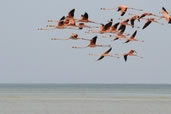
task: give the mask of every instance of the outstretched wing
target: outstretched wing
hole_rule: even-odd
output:
[[[140,19],[146,16],[146,14],[142,14],[139,18]]]
[[[130,20],[132,28],[134,28],[134,25],[135,19],[132,19]]]
[[[86,12],[85,11],[84,18],[88,19],[89,17],[88,18],[88,13]]]
[[[166,13],[168,14],[167,10],[163,7],[162,6],[162,10]]]
[[[113,49],[111,48],[109,49],[104,53],[107,54]]]
[[[142,29],[144,29],[151,24],[151,21],[147,21],[143,27]]]
[[[134,38],[136,36],[137,32],[137,29],[132,35],[131,37]]]
[[[127,10],[127,8],[123,11],[121,11],[121,16],[124,16]]]
[[[116,29],[117,29],[117,28],[120,23],[120,22],[117,23],[112,26]]]
[[[68,14],[69,19],[70,18],[73,18],[74,16],[75,9],[72,9]]]
[[[124,32],[126,28],[126,25],[122,24],[122,26],[121,24],[118,30],[120,30],[121,33],[125,33]]]
[[[65,16],[64,16],[59,20],[61,21],[65,19]]]
[[[113,20],[111,18],[111,21],[104,26],[104,29],[107,30],[112,26]]]
[[[130,40],[128,40],[124,43],[126,43],[130,42]]]
[[[98,61],[104,58],[104,56],[99,56],[101,57],[96,60]]]
[[[96,44],[97,36],[93,37],[90,41],[90,43],[91,45]]]

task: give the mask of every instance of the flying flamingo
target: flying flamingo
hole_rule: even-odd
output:
[[[37,30],[48,30],[59,29],[63,29],[67,27],[64,25],[64,20],[65,16],[63,16],[57,23],[57,25],[47,25],[46,28],[40,28]]]
[[[79,22],[92,23],[99,24],[101,23],[97,23],[93,21],[89,20],[89,17],[87,12],[86,11],[83,15],[82,14],[80,19],[75,19]]]
[[[165,18],[166,21],[170,24],[171,24],[171,15],[169,15],[169,14],[165,8],[163,6],[162,8],[162,12],[161,10],[162,16],[159,18]]]
[[[135,39],[136,33],[137,35],[137,30],[136,30],[125,43],[127,43],[131,41],[136,41],[145,42],[140,40]]]
[[[140,19],[138,18],[141,18],[137,15],[135,15],[131,17],[130,20],[130,21],[132,28],[134,28],[134,24],[135,20],[138,20],[140,23]]]
[[[135,26],[134,24],[136,19],[137,20],[140,22],[139,15],[135,15],[135,14],[129,18],[125,18],[127,19],[121,18],[118,19],[123,20],[125,21],[122,21],[124,25],[124,22],[127,26],[128,25],[132,26],[132,28],[136,27],[134,28],[141,28],[139,26]],[[130,23],[130,24],[127,22],[127,23],[125,22],[129,19]],[[133,14],[128,14],[131,15]]]
[[[115,37],[114,35],[104,36],[101,37],[105,38],[114,38],[114,42],[115,40],[126,39],[129,34],[124,34],[123,32],[119,32],[117,30]]]
[[[87,46],[81,47],[74,46],[71,48],[85,48],[89,47],[93,48],[98,47],[111,47],[111,45],[100,45],[96,44],[97,36],[93,37],[90,41],[90,42]]]
[[[124,15],[128,9],[138,10],[139,11],[144,11],[142,9],[138,9],[129,7],[125,5],[121,5],[116,8],[101,8],[101,10],[113,10],[118,9],[116,10],[121,13],[119,14],[122,16],[124,16]]]
[[[83,40],[88,40],[90,39],[79,38],[78,35],[79,34],[73,33],[72,33],[70,37],[65,39],[53,38],[50,39],[53,40],[71,40],[69,39],[76,40],[81,40],[79,39]]]
[[[148,12],[145,12],[139,16],[139,19],[141,19],[147,16],[151,16],[160,17],[152,13]]]
[[[144,57],[141,57],[136,54],[133,53],[138,53],[134,50],[130,50],[129,52],[122,55],[116,54],[114,55],[119,56],[123,56],[126,63],[127,59],[127,57],[130,56],[134,56],[138,57],[142,59]]]
[[[99,28],[99,31],[96,31],[90,30],[87,32],[85,33],[98,33],[102,34],[106,32],[105,27],[104,23],[103,25],[102,23]]]
[[[153,22],[155,22],[159,24],[163,25],[163,23],[159,23],[158,20],[157,22],[155,18],[148,18],[146,19],[147,21],[144,25],[142,29],[144,29],[148,26]]]
[[[121,39],[126,38],[126,35],[123,34],[123,32],[120,32],[116,34],[114,41],[117,40]]]
[[[110,27],[112,26],[113,20],[112,18],[108,23],[104,25],[105,24],[101,24],[99,28],[101,30],[97,31],[94,31],[90,30],[87,32],[85,33],[100,33],[101,34],[106,33],[110,31]]]
[[[108,56],[109,57],[116,57],[114,56],[109,54],[112,49],[112,47],[108,49],[108,50],[101,54],[100,55],[96,54],[90,54],[88,55],[95,56],[101,56],[96,60],[98,61],[103,59],[103,58]]]
[[[141,57],[133,53],[138,53],[134,50],[130,50],[128,53],[124,54],[124,58],[125,62],[127,61],[127,57],[130,56],[136,56],[140,58],[144,58],[142,57]]]

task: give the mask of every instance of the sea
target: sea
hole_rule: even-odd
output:
[[[167,84],[0,84],[0,114],[171,114],[171,85]]]

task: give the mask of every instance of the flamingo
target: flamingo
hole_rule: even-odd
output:
[[[136,54],[133,53],[138,53],[134,50],[130,50],[130,51],[126,53],[121,55],[117,54],[114,55],[119,56],[123,56],[126,63],[127,61],[127,57],[130,56],[135,56],[142,59],[144,57],[141,57]]]
[[[112,48],[113,47],[110,48],[106,51],[99,55],[95,54],[90,54],[88,55],[95,56],[101,56],[96,60],[98,61],[103,59],[103,58],[108,56],[109,57],[115,57],[115,56],[108,54],[111,52]]]
[[[71,40],[69,39],[76,40],[81,40],[79,39],[83,40],[88,40],[90,39],[79,38],[78,35],[79,34],[73,33],[72,33],[70,37],[65,39],[64,39],[51,38],[51,40]]]
[[[125,20],[125,22],[123,21],[122,21],[124,25],[124,22],[127,26],[128,25],[132,26],[132,28],[136,27],[134,28],[141,28],[139,26],[135,26],[134,24],[136,19],[137,20],[140,22],[139,17],[139,15],[134,15],[130,17],[131,18],[123,19],[125,18],[118,18],[121,20]],[[129,25],[128,22],[126,24],[126,20],[128,21],[128,19],[129,19],[130,23]],[[133,14],[128,14],[131,15]]]
[[[93,48],[98,47],[111,47],[111,45],[100,45],[96,44],[97,36],[93,37],[90,41],[90,42],[87,46],[81,47],[74,46],[71,48],[85,48],[89,47]]]
[[[105,27],[104,23],[103,25],[102,23],[99,28],[99,31],[96,31],[90,30],[87,32],[85,33],[98,33],[102,34],[106,32]]]
[[[114,41],[117,40],[121,39],[126,38],[126,35],[121,32],[120,32],[116,34]]]
[[[140,23],[140,19],[138,18],[141,18],[137,15],[135,15],[131,17],[130,20],[130,21],[132,28],[134,28],[134,24],[135,20],[138,20]]]
[[[122,32],[120,32],[116,31],[117,34],[115,36],[111,35],[107,36],[101,36],[104,38],[114,38],[114,41],[117,40],[125,38],[128,38],[126,37],[130,34],[125,34]]]
[[[94,31],[90,30],[87,32],[85,33],[100,33],[101,34],[106,33],[110,31],[110,27],[112,26],[113,20],[112,18],[108,23],[104,25],[105,24],[101,24],[99,28],[101,30],[97,31]]]
[[[171,24],[171,15],[169,15],[169,14],[165,8],[163,6],[162,8],[162,12],[161,10],[162,16],[159,18],[165,18],[166,21],[170,24]]]
[[[159,23],[158,20],[157,22],[155,18],[147,18],[147,21],[144,25],[142,29],[144,29],[148,26],[153,22],[155,22],[159,24],[163,25],[163,23]]]
[[[81,18],[76,20],[79,22],[83,22],[90,23],[100,24],[101,23],[97,23],[93,21],[89,20],[89,17],[87,12],[85,12],[82,16],[81,14]]]
[[[64,25],[64,21],[65,17],[64,15],[57,23],[57,25],[47,25],[46,28],[40,28],[37,30],[48,30],[59,29],[63,29],[67,27]],[[51,29],[51,27],[52,27],[52,28]]]
[[[137,30],[136,30],[125,43],[127,43],[131,41],[136,41],[145,42],[142,40],[143,41],[135,39],[136,33],[137,35]]]
[[[141,57],[133,53],[138,53],[134,50],[130,50],[129,52],[123,55],[124,57],[125,63],[127,61],[127,57],[130,56],[136,56],[140,58],[144,58],[142,57]]]
[[[153,16],[160,17],[152,13],[148,12],[145,12],[139,16],[139,19],[141,19],[147,16]]]
[[[116,8],[101,8],[101,10],[113,10],[118,9],[116,10],[121,13],[119,14],[122,16],[124,16],[127,10],[130,9],[141,11],[144,11],[142,9],[138,9],[129,7],[125,5],[121,5]]]

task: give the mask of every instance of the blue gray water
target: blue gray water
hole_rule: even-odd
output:
[[[127,84],[121,85],[123,84],[0,84],[0,114],[116,114],[159,114],[171,114],[171,85],[145,85]]]
[[[76,95],[83,94],[87,94],[91,95],[95,94],[100,95],[107,95],[112,96],[123,95],[121,96],[127,95],[131,96],[138,95],[147,95],[155,96],[166,95],[170,96],[171,94],[171,85],[153,84],[0,84],[0,94],[6,94],[4,93],[11,95],[16,93],[25,94],[23,93],[34,94],[42,93],[45,94],[57,94],[55,95],[62,94],[78,94]]]

